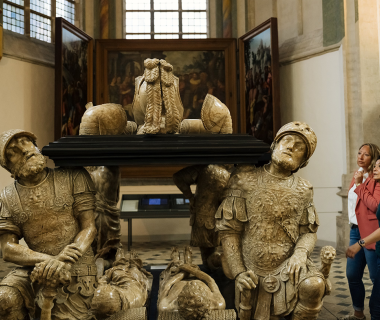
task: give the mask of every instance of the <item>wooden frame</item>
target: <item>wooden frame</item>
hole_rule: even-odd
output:
[[[75,37],[87,43],[87,83],[86,87],[87,91],[87,96],[83,98],[80,104],[80,112],[85,111],[85,104],[88,102],[93,101],[93,39],[88,35],[64,19],[62,18],[56,18],[55,23],[55,126],[54,130],[55,136],[55,140],[58,140],[62,135],[62,116],[64,92],[63,87],[64,83],[63,79],[64,75],[63,58],[64,50],[63,37],[64,29],[70,33]]]
[[[224,51],[225,67],[225,84],[226,104],[230,110],[232,118],[234,133],[238,132],[237,86],[236,59],[236,39],[197,39],[175,40],[120,40],[109,39],[105,40],[96,40],[96,104],[108,103],[108,57],[109,52],[135,52],[139,53],[143,52],[153,54],[149,57],[154,57],[154,54],[164,51]],[[170,177],[182,167],[126,167],[122,168],[122,176],[130,178],[136,177]]]
[[[239,53],[240,89],[240,131],[243,133],[249,133],[262,140],[268,143],[272,142],[276,133],[280,128],[280,110],[279,65],[278,35],[276,18],[271,18],[239,38]],[[247,128],[251,121],[247,117],[247,113],[254,115],[251,104],[255,99],[255,93],[251,94],[247,90],[247,82],[250,81],[246,66],[247,58],[245,50],[246,47],[252,39],[260,35],[270,28],[270,42],[271,64],[270,64],[272,79],[271,92],[271,98],[269,93],[267,97],[268,104],[264,103],[265,107],[262,109],[267,111],[267,107],[271,100],[272,102],[272,111],[273,125],[272,129],[273,135],[271,139],[267,135],[265,139],[257,134],[254,133],[254,128],[250,133]],[[256,74],[251,78],[253,85]],[[247,59],[251,59],[250,54]],[[249,111],[248,110],[248,104],[250,104]],[[253,73],[250,68],[251,74]]]

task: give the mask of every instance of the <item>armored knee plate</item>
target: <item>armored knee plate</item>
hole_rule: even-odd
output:
[[[4,320],[21,320],[25,318],[27,314],[27,311],[25,307],[23,298],[18,289],[7,286],[0,286],[0,318]]]
[[[322,302],[318,307],[314,308],[309,308],[304,306],[300,303],[299,302],[296,306],[294,311],[293,312],[293,317],[290,319],[295,320],[317,320],[318,318],[319,313],[322,307]]]

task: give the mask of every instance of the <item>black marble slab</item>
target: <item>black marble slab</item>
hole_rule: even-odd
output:
[[[175,135],[141,135],[107,136],[80,136],[64,137],[42,148],[42,153],[54,161],[56,166],[97,166],[102,165],[121,166],[170,165],[217,164],[232,163],[230,164],[257,163],[263,159],[269,158],[269,145],[251,136],[242,134],[220,135],[188,135],[179,134]]]

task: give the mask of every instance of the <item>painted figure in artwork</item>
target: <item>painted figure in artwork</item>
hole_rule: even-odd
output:
[[[316,233],[319,223],[317,213],[314,207],[312,185],[307,181],[293,174],[306,166],[316,147],[317,138],[314,132],[306,123],[292,122],[285,125],[279,130],[271,147],[272,154],[270,163],[259,168],[251,165],[240,165],[232,174],[227,187],[224,199],[216,214],[216,229],[219,233],[223,249],[223,260],[226,264],[227,275],[236,281],[236,285],[241,294],[237,307],[245,319],[279,319],[288,315],[295,320],[316,320],[322,307],[322,299],[326,293],[326,275],[315,267],[310,258],[317,239]]]
[[[95,204],[95,188],[90,176],[85,169],[46,168],[46,162],[36,145],[36,136],[32,133],[22,130],[10,130],[0,134],[0,165],[11,173],[15,180],[12,184],[4,188],[0,195],[0,242],[4,260],[21,266],[10,272],[0,283],[0,318],[4,320],[16,320],[23,319],[29,314],[32,318],[51,319],[83,320],[92,319],[88,312],[93,294],[95,290],[97,273],[94,256],[91,246],[96,234],[94,214]],[[23,237],[29,248],[18,243]]]
[[[213,261],[212,257],[218,245],[217,234],[215,231],[215,214],[222,201],[223,192],[227,184],[230,177],[229,169],[231,169],[231,165],[195,165],[197,166],[186,167],[173,175],[174,182],[184,195],[190,202],[190,213],[191,211],[190,224],[192,226],[190,246],[200,248],[203,264],[214,269]],[[196,190],[194,195],[190,186],[196,184]]]

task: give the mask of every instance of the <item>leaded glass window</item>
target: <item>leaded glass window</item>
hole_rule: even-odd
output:
[[[47,42],[52,42],[52,22],[54,17],[62,17],[74,25],[75,15],[75,0],[4,0],[3,5],[3,27],[8,30],[29,36]]]
[[[8,30],[22,34],[24,34],[24,10],[18,7],[11,5],[7,3],[3,3],[3,28]],[[16,2],[24,2],[22,1],[13,1]]]
[[[207,0],[125,0],[126,8],[126,39],[173,39],[208,38],[208,29],[207,8],[208,4]]]
[[[62,0],[57,0],[56,3],[56,17],[62,17],[71,23],[74,24],[75,16],[75,3],[74,1]]]

